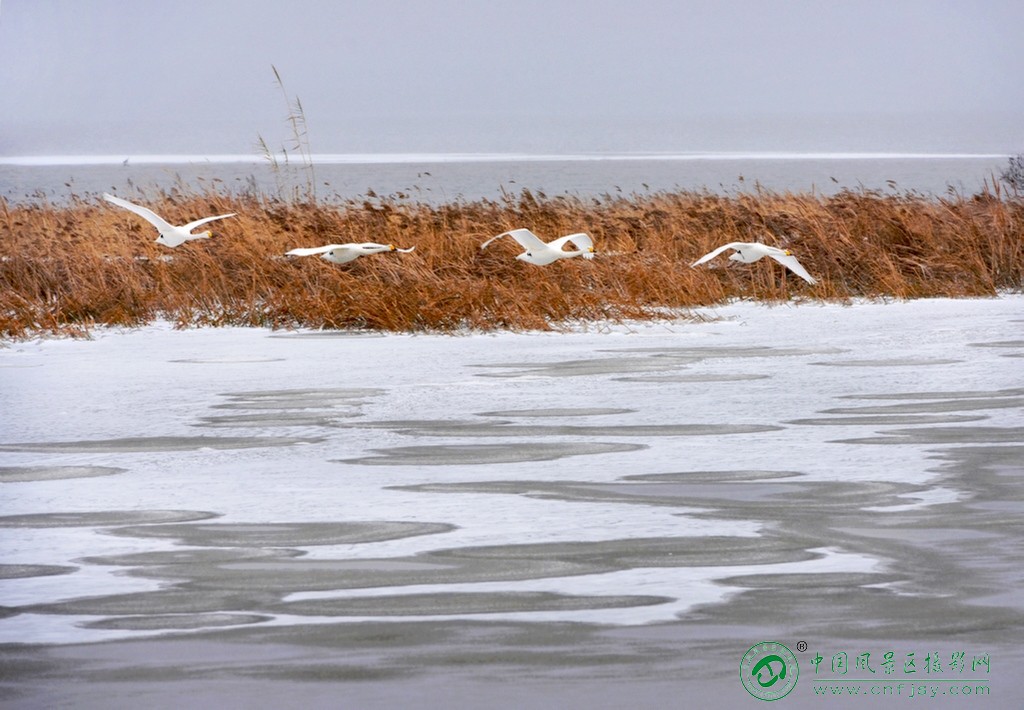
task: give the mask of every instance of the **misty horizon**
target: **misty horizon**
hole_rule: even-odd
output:
[[[409,6],[402,3],[187,1],[173,4],[100,0],[84,5],[66,0],[3,0],[0,13],[0,156],[118,154],[234,154],[254,152],[261,136],[274,151],[293,142],[286,119],[297,96],[302,102],[311,150],[316,153],[519,152],[539,153],[740,150],[1014,153],[1024,148],[1024,100],[1011,69],[1024,63],[1016,29],[1024,25],[1024,7],[1008,1],[974,6],[953,2],[859,3],[855,6],[748,2],[642,2],[623,7],[607,2],[519,2],[480,6],[442,0]]]
[[[577,154],[796,153],[945,154],[1008,155],[1020,152],[1021,140],[1013,116],[960,114],[934,115],[773,115],[742,117],[589,117],[585,120],[571,120],[554,117],[525,117],[497,122],[486,116],[449,116],[415,120],[384,116],[376,120],[323,120],[307,116],[308,132],[304,145],[317,155],[403,154],[416,155],[474,154],[569,155]],[[111,122],[81,122],[72,136],[44,123],[21,126],[17,146],[0,152],[0,157],[31,156],[262,155],[261,137],[274,153],[297,153],[294,139],[284,118],[278,127],[264,134],[240,121],[209,122],[191,126],[155,121],[138,124]],[[976,130],[965,134],[960,127],[969,125]]]

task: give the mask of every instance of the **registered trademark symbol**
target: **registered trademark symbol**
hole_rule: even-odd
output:
[[[808,645],[805,641],[801,641],[797,643],[796,647],[799,653],[800,652],[804,652],[808,649]]]

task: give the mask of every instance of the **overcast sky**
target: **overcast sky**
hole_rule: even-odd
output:
[[[792,115],[862,112],[950,114],[963,111],[1024,116],[1024,3],[1019,0],[845,0],[694,0],[0,0],[0,155],[44,151],[86,152],[131,141],[124,149],[187,149],[191,134],[198,150],[248,151],[258,132],[279,140],[285,108],[270,65],[278,67],[289,93],[301,97],[312,129],[320,128],[320,147],[338,151],[373,148],[373,127],[410,125],[453,117],[497,125],[510,119],[556,119],[566,124],[608,118],[638,122],[661,117]],[[329,128],[344,127],[364,138],[358,146],[325,136]],[[458,146],[457,136],[448,136],[444,147]]]

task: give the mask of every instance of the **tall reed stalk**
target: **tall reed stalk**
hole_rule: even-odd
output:
[[[278,159],[277,152],[271,149],[262,135],[257,134],[257,147],[262,155],[270,164],[275,176],[280,197],[284,197],[284,183],[282,173],[285,168],[291,167],[290,149],[292,153],[298,153],[306,179],[305,200],[311,203],[316,203],[316,181],[315,168],[310,147],[308,125],[305,112],[299,97],[290,98],[277,67],[272,65],[275,82],[281,93],[288,111],[285,120],[291,128],[290,143],[281,147],[283,162]],[[295,199],[300,197],[297,186],[291,197]]]

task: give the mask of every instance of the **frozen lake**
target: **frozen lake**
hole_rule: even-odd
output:
[[[992,701],[1024,700],[1009,671],[1024,627],[1024,478],[1024,296],[991,299],[769,306],[741,303],[700,311],[701,319],[590,327],[567,333],[435,336],[217,329],[178,331],[162,324],[127,332],[99,331],[91,341],[51,340],[10,343],[0,349],[0,654],[12,662],[59,662],[61,681],[28,691],[35,670],[12,675],[27,704],[82,697],[84,706],[120,707],[106,678],[89,675],[89,659],[104,657],[106,670],[173,665],[185,676],[204,646],[244,638],[252,658],[226,674],[273,663],[294,682],[328,662],[363,669],[357,697],[449,679],[468,703],[477,687],[463,662],[514,675],[535,658],[533,679],[560,672],[592,688],[562,706],[615,707],[593,684],[611,672],[629,680],[639,667],[664,671],[651,686],[672,695],[671,679],[732,678],[743,650],[771,633],[783,642],[807,641],[796,696],[812,702],[810,654],[843,644],[876,651],[984,651],[993,655]],[[274,651],[283,645],[321,648],[317,660]],[[723,698],[747,697],[738,681],[719,680]],[[384,673],[406,658],[399,682]],[[584,660],[591,653],[608,655],[607,666]]]

